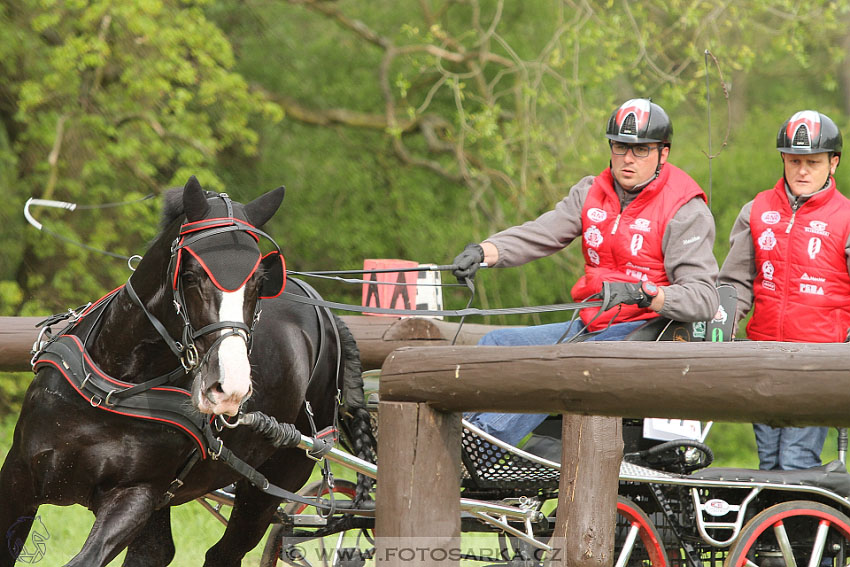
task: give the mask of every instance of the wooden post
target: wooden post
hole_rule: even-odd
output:
[[[613,560],[619,469],[623,451],[622,432],[622,422],[621,418],[569,415],[563,415],[563,447],[557,520],[550,543],[555,549],[549,566],[576,567],[611,567]]]
[[[425,404],[381,401],[379,405],[379,468],[376,499],[376,564],[384,566],[418,566],[425,567],[458,565],[455,550],[460,550],[460,415],[436,412]]]

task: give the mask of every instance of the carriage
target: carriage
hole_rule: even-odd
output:
[[[839,429],[839,460],[805,471],[766,471],[710,467],[714,454],[705,442],[686,438],[669,441],[643,439],[642,420],[628,419],[624,420],[625,459],[621,464],[614,560],[615,567],[635,566],[716,567],[819,565],[848,565],[850,544],[850,478],[845,465],[847,431]],[[467,565],[531,567],[545,565],[555,518],[561,464],[510,445],[462,420],[461,459],[463,464],[461,503],[463,536],[492,533],[492,538],[457,556]],[[341,499],[332,517],[299,502],[280,507],[265,547],[260,567],[289,566],[357,567],[374,564],[374,502],[359,503],[355,511],[348,508],[355,496],[354,483],[338,479],[332,489],[316,481],[301,491],[312,497]],[[336,448],[326,458],[344,467],[377,478],[377,467]],[[227,490],[218,490],[198,500],[225,524],[221,509],[233,500]],[[370,387],[370,410],[375,412],[378,374],[371,372],[364,382]],[[303,447],[310,450],[311,442],[306,438]]]
[[[126,284],[86,308],[47,321],[34,349],[37,374],[27,396],[12,447],[0,473],[0,525],[7,525],[10,554],[0,554],[0,567],[15,564],[16,542],[25,539],[40,503],[81,503],[94,511],[97,518],[84,548],[68,565],[105,565],[126,546],[130,565],[167,564],[173,556],[169,507],[198,499],[223,521],[221,506],[232,506],[223,538],[207,553],[206,565],[239,565],[244,554],[261,540],[269,523],[275,524],[264,554],[263,565],[366,565],[373,554],[374,502],[371,489],[378,472],[370,446],[374,440],[375,376],[368,376],[365,388],[353,337],[307,283],[287,277],[279,247],[259,228],[278,209],[284,195],[281,188],[243,206],[223,194],[207,194],[193,177],[175,196],[161,232]],[[710,450],[704,443],[679,441],[644,447],[640,438],[627,441],[627,453],[621,469],[616,565],[797,565],[847,565],[847,545],[850,540],[850,482],[843,461],[796,474],[710,469]],[[463,441],[462,524],[465,534],[496,534],[495,553],[461,557],[478,564],[528,566],[545,562],[553,526],[560,464],[507,445],[464,423]],[[316,461],[336,461],[359,474],[357,482],[329,480],[303,488]],[[661,320],[643,330],[659,339],[678,334]],[[331,551],[310,558],[310,540],[320,541]],[[270,239],[274,249],[264,256],[258,242]],[[345,450],[333,447],[338,430]]]

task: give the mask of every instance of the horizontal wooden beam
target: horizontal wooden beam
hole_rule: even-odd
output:
[[[376,369],[381,367],[386,357],[397,348],[407,346],[449,346],[458,330],[458,323],[416,317],[400,318],[392,317],[358,316],[341,316],[341,318],[350,329],[358,344],[364,369]],[[0,317],[0,372],[21,372],[30,371],[31,348],[38,335],[35,325],[45,319],[47,315],[40,317]],[[505,327],[467,323],[462,326],[456,344],[474,346],[483,335],[491,330]],[[53,330],[58,331],[62,326],[61,322]]]
[[[30,352],[34,343],[38,336],[38,329],[34,326],[48,317],[0,317],[0,372],[20,372],[31,371],[30,361],[32,357]]]
[[[410,346],[449,346],[458,331],[459,323],[417,317],[401,318],[366,316],[342,316],[341,318],[350,329],[359,347],[361,360],[365,370],[381,368],[387,356],[395,349]],[[482,336],[492,330],[506,327],[480,324],[464,323],[455,344],[464,345],[475,345]]]
[[[574,413],[589,415],[633,417],[659,417],[791,425],[817,425],[850,426],[850,390],[846,387],[850,376],[850,344],[819,344],[739,341],[730,343],[634,342],[607,342],[521,347],[460,347],[406,348],[394,351],[383,366],[380,383],[381,401],[426,402],[437,410],[450,412],[479,411]]]

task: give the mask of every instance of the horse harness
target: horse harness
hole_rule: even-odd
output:
[[[220,423],[193,410],[190,392],[173,384],[182,377],[194,375],[224,338],[237,335],[245,340],[250,353],[254,328],[262,314],[259,300],[250,326],[238,321],[220,321],[195,330],[189,320],[179,276],[180,254],[184,249],[195,256],[219,288],[223,289],[211,269],[212,262],[207,262],[195,245],[205,238],[241,231],[250,235],[255,241],[262,235],[274,244],[276,250],[265,257],[280,257],[279,271],[263,284],[260,299],[280,295],[285,285],[285,270],[279,247],[268,234],[233,216],[232,204],[227,194],[219,194],[227,209],[227,217],[208,219],[182,225],[179,236],[172,244],[169,272],[174,292],[174,307],[184,322],[181,340],[174,339],[155,315],[146,308],[129,281],[94,304],[63,314],[55,315],[38,324],[42,329],[33,347],[32,367],[35,372],[45,366],[52,366],[62,374],[74,390],[96,408],[120,415],[157,422],[173,427],[187,435],[196,445],[157,507],[161,508],[169,503],[195,464],[209,456],[214,460],[221,460],[259,489],[278,497],[312,505],[317,503],[273,485],[259,472],[227,449],[217,435],[225,428],[248,425],[277,448],[297,447],[302,435],[293,424],[279,423],[272,417],[252,411],[250,420],[241,415],[234,425],[219,417]],[[175,370],[137,384],[122,381],[108,375],[91,359],[85,344],[95,335],[104,314],[123,287],[133,304],[139,307],[180,363]],[[336,438],[338,412],[334,412],[334,425],[317,433],[309,403],[304,401],[316,448],[307,455],[319,461],[330,451]],[[310,377],[312,381],[327,347],[324,340],[325,325],[320,309],[316,307],[320,330],[320,343]],[[201,336],[215,331],[223,331],[201,359],[193,342]],[[337,381],[339,377],[342,355],[338,328],[329,310],[325,309],[332,326],[337,345]],[[309,297],[318,298],[317,292],[306,283],[292,279]],[[53,336],[51,326],[67,319],[67,326],[58,334]],[[341,402],[338,382],[336,401]],[[272,261],[272,272],[278,270]],[[258,260],[251,273],[260,265]]]

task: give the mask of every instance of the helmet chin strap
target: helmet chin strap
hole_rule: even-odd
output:
[[[638,193],[655,180],[658,176],[660,172],[660,164],[654,174],[647,180],[641,183],[637,184],[630,189],[626,189],[622,184],[618,183],[623,190],[624,191],[631,194]]]

